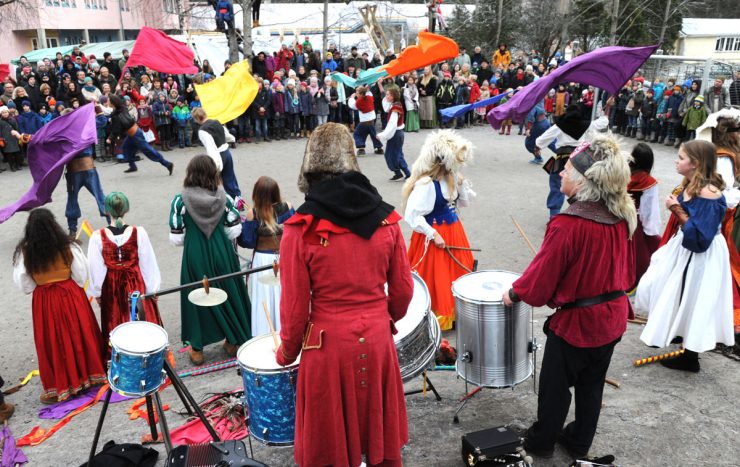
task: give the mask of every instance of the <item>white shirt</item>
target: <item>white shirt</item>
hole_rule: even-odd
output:
[[[609,119],[605,115],[592,122],[586,132],[577,140],[572,137],[561,130],[557,125],[553,125],[537,138],[535,143],[538,148],[546,148],[552,141],[556,140],[556,147],[559,148],[563,146],[575,146],[584,141],[592,138],[594,133],[605,131],[608,127]]]
[[[147,233],[143,227],[136,226],[137,235],[139,266],[146,288],[142,293],[153,293],[159,290],[161,283],[161,276],[156,257]],[[102,254],[103,245],[101,235],[101,230],[96,230],[91,237],[88,246],[88,257],[90,277],[87,294],[92,297],[100,297],[103,283],[107,274],[107,269]],[[121,235],[114,235],[107,229],[103,229],[104,235],[119,247],[128,242],[133,232],[133,228],[129,225]]]
[[[73,242],[70,248],[73,259],[70,267],[71,271],[71,278],[79,287],[84,287],[88,279],[89,272],[87,260],[80,246]],[[13,275],[14,284],[25,294],[31,294],[35,289],[37,285],[30,274],[26,270],[22,253],[17,257],[17,262],[14,266]]]
[[[356,106],[356,98],[351,96],[348,100],[348,104],[350,108],[359,112],[359,118],[361,123],[363,122],[374,121],[376,118],[376,114],[374,110],[372,110],[369,112],[364,112],[360,111]]]
[[[223,162],[220,153],[228,149],[229,148],[228,144],[235,142],[235,138],[226,128],[222,126],[225,135],[226,141],[223,145],[217,147],[213,138],[207,131],[201,130],[198,131],[198,136],[206,151],[208,156],[211,157],[216,165],[219,172],[223,170]]]
[[[722,193],[725,197],[728,209],[735,208],[740,202],[740,190],[734,187],[735,178],[732,160],[728,157],[718,157],[717,162],[717,171],[725,183],[725,188]]]
[[[662,233],[661,228],[662,224],[661,217],[661,211],[659,203],[659,197],[658,184],[644,190],[640,199],[640,208],[638,213],[645,235],[650,236],[660,235]]]
[[[405,126],[402,121],[400,127],[398,124],[399,112],[393,112],[389,114],[387,123],[385,128],[382,132],[377,134],[377,138],[382,141],[386,142],[393,138],[397,130],[404,129]],[[393,104],[387,101],[388,100],[383,99],[382,103],[385,113],[389,112]]]
[[[406,203],[406,207],[404,217],[405,222],[415,231],[424,235],[430,239],[434,237],[436,231],[426,220],[424,216],[432,212],[436,199],[436,192],[431,178],[426,176],[417,181]],[[456,203],[457,207],[467,207],[476,194],[472,189],[472,185],[469,180],[465,179],[462,184],[458,184],[456,192],[451,197],[458,196]],[[443,197],[448,201],[451,199],[447,183],[442,181],[440,186]]]

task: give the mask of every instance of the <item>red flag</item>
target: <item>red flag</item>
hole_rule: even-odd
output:
[[[3,82],[7,76],[8,77],[10,74],[10,68],[9,64],[0,64],[0,82]]]
[[[147,27],[142,27],[126,64],[126,68],[143,65],[159,72],[175,74],[194,74],[199,71],[193,63],[195,53],[185,44],[169,37],[164,33],[158,30]]]

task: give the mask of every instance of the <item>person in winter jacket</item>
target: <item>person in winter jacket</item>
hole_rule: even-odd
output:
[[[191,127],[191,115],[190,110],[184,97],[178,97],[177,104],[172,111],[173,118],[177,127],[179,148],[190,147],[191,143],[191,137],[190,133]]]
[[[650,141],[650,136],[651,132],[655,131],[655,119],[657,108],[657,104],[654,98],[654,92],[652,89],[648,89],[645,94],[645,98],[642,103],[640,111],[641,125],[641,135],[636,139]],[[656,131],[655,137],[657,141],[658,136]]]
[[[724,78],[718,78],[714,80],[714,86],[707,89],[704,93],[704,105],[706,106],[709,113],[715,113],[723,109],[730,107],[729,89],[723,87]]]
[[[667,146],[673,146],[677,147],[681,142],[679,138],[677,141],[676,134],[677,127],[681,125],[682,120],[679,116],[679,108],[684,99],[683,94],[682,96],[680,86],[674,86],[673,91],[669,99],[669,111],[667,115],[669,122],[667,140],[664,144]]]
[[[43,121],[39,114],[32,110],[30,101],[22,101],[22,111],[16,119],[21,133],[32,135],[34,134],[43,127]]]
[[[311,103],[312,97],[308,91],[306,82],[301,82],[298,94],[300,102],[301,112],[301,137],[308,137],[311,133],[315,125],[313,122],[311,114]]]
[[[291,78],[287,80],[286,90],[284,95],[285,101],[284,105],[286,117],[287,137],[292,132],[295,139],[298,139],[300,135],[300,123],[301,107],[300,98],[296,86],[295,80]]]
[[[707,119],[708,115],[703,96],[696,96],[691,107],[688,110],[683,119],[682,124],[686,129],[686,137],[684,142],[693,140],[696,135],[696,129],[700,127]]]
[[[154,115],[154,122],[156,130],[160,143],[160,149],[163,151],[167,151],[171,150],[170,146],[170,142],[172,138],[171,121],[172,123],[172,107],[166,99],[166,94],[160,92],[158,100],[153,103],[152,107],[152,111]]]
[[[436,92],[436,102],[437,110],[440,111],[453,105],[456,95],[455,87],[451,80],[451,75],[448,71],[443,74],[443,80],[438,86]],[[441,126],[445,126],[443,123]]]
[[[262,81],[258,82],[259,88],[255,99],[250,107],[252,109],[253,113],[252,117],[255,125],[255,143],[258,143],[261,136],[266,143],[270,141],[268,130],[268,119],[270,118],[271,108],[271,96],[269,88],[269,83],[266,79]]]
[[[279,140],[284,137],[285,113],[285,102],[284,89],[282,85],[278,83],[274,88],[271,96],[272,112],[273,128],[272,130],[274,139]]]

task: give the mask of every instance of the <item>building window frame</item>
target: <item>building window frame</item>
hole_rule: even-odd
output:
[[[715,44],[715,52],[723,53],[724,52],[740,52],[740,36],[725,36],[721,37],[717,37]]]

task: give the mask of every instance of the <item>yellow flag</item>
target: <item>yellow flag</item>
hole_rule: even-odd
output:
[[[209,82],[195,87],[203,108],[209,119],[214,119],[224,124],[235,119],[244,113],[255,98],[258,90],[258,85],[251,74],[249,65],[247,61],[242,61],[233,65],[221,76]]]

